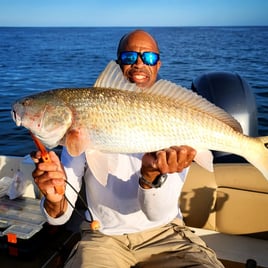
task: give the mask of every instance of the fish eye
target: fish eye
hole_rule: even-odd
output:
[[[25,106],[29,105],[31,101],[30,102],[30,98],[26,98],[22,101],[22,105]]]

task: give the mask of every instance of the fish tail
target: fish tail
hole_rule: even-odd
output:
[[[246,159],[258,169],[264,176],[268,181],[268,136],[263,136],[265,137],[258,137],[253,139],[256,141],[257,141],[257,147],[255,143],[255,146],[254,153],[250,153]],[[256,150],[257,148],[257,152]]]

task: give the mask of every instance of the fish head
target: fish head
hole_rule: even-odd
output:
[[[72,123],[72,111],[61,99],[57,98],[52,94],[48,92],[44,92],[17,100],[12,107],[12,116],[17,126],[23,126],[29,130],[38,138],[49,148],[52,148],[57,146],[63,138]]]

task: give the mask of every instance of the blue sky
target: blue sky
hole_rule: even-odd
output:
[[[137,0],[133,1],[129,0],[0,0],[0,26],[228,26],[261,25],[268,25],[268,0],[154,0],[156,1]]]

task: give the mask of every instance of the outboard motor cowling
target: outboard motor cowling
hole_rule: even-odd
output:
[[[230,114],[241,124],[244,134],[255,137],[258,136],[257,111],[256,102],[251,88],[247,82],[239,75],[235,73],[225,72],[210,72],[202,75],[193,80],[191,89],[211,102],[220,107]],[[218,152],[214,152],[214,162],[244,162],[245,160],[238,156],[235,156],[228,153]]]

